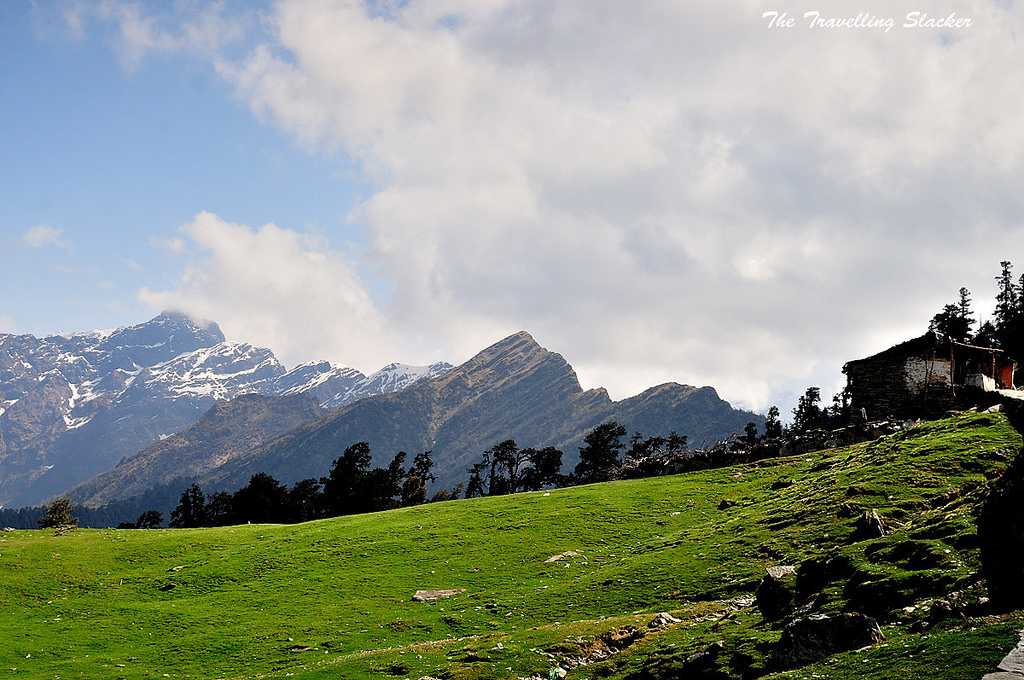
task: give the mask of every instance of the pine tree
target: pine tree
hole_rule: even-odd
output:
[[[768,410],[765,425],[765,434],[764,436],[766,440],[777,439],[781,437],[783,433],[783,429],[780,417],[780,409],[776,406],[771,406]]]
[[[597,427],[585,436],[584,446],[579,449],[580,461],[574,470],[581,483],[588,483],[609,480],[621,464],[620,453],[625,446],[620,439],[626,435],[626,428],[614,421],[610,421]]]
[[[998,289],[996,297],[995,322],[997,329],[1001,331],[1011,324],[1020,313],[1020,288],[1014,280],[1012,273],[1012,264],[1009,260],[1000,262],[1001,272],[996,278]]]

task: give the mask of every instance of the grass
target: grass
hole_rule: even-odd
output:
[[[672,611],[683,623],[651,633],[610,659],[571,670],[570,677],[663,677],[679,660],[719,639],[725,643],[724,663],[759,668],[780,631],[764,621],[748,601],[766,566],[774,564],[840,564],[817,584],[821,609],[889,609],[977,584],[972,511],[987,479],[998,474],[1022,445],[1016,430],[999,414],[971,414],[924,424],[877,442],[748,465],[654,479],[619,482],[505,497],[451,502],[290,526],[257,525],[195,530],[80,530],[60,536],[42,530],[0,533],[0,672],[14,677],[79,678],[280,678],[514,678],[546,673],[558,661],[592,652],[599,636],[631,624],[643,628],[657,611]],[[977,619],[926,634],[911,634],[907,623],[886,620],[886,644],[859,654],[846,654],[781,677],[887,677],[885,668],[904,668],[915,677],[981,677],[1014,644],[1020,619]],[[866,508],[875,508],[896,531],[883,539],[859,540],[853,535],[855,519]],[[411,602],[415,589],[465,588],[464,594],[434,603]],[[545,559],[570,549],[580,555],[550,564]],[[780,479],[793,480],[785,489],[770,489]],[[723,498],[738,504],[719,511]]]

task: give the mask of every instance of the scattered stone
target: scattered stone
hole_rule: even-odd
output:
[[[724,510],[728,509],[737,505],[736,501],[728,499],[724,499],[719,503],[718,508],[720,510]]]
[[[647,624],[649,628],[657,628],[670,625],[673,625],[681,622],[681,620],[666,612],[661,612]]]
[[[578,556],[582,553],[572,550],[570,550],[565,552],[553,555],[545,560],[544,559],[544,563],[552,563],[561,561],[566,559],[570,559]]]
[[[987,413],[1001,413],[1005,410],[1002,404],[996,404],[984,410]]]
[[[788,565],[769,566],[755,593],[755,597],[759,608],[766,620],[778,619],[791,611],[794,603],[796,590],[796,567]]]
[[[864,648],[881,642],[885,639],[875,619],[859,613],[842,613],[833,615],[819,614],[796,619],[785,626],[781,637],[771,657],[773,665],[779,668],[796,668],[842,652]]]
[[[5,527],[1,530],[4,532],[11,532],[16,531],[16,529],[12,527]]]
[[[879,538],[888,534],[888,529],[876,510],[874,509],[867,509],[858,520],[855,527],[855,536],[860,539],[866,539]]]
[[[1019,642],[998,665],[998,669],[1005,672],[1024,675],[1024,631],[1021,631]]]
[[[567,670],[560,666],[556,666],[549,671],[549,680],[559,680],[567,676]]]
[[[774,482],[770,485],[771,490],[780,490],[792,486],[795,480],[789,479],[779,479]]]
[[[578,638],[576,643],[580,645],[579,653],[567,656],[551,657],[560,667],[569,669],[603,661],[624,650],[644,638],[647,632],[631,625],[608,631],[592,639]]]
[[[425,590],[417,590],[412,597],[412,601],[417,602],[432,602],[452,597],[465,592],[465,588],[457,588],[453,589]]]
[[[311,651],[315,648],[309,646],[303,645],[292,645],[285,650],[294,653]]]
[[[161,586],[160,589],[162,591],[169,591],[175,588],[176,588],[177,584],[174,582],[168,582]]]
[[[178,565],[172,567],[168,569],[168,572],[177,572],[185,568],[185,566],[183,565]]]

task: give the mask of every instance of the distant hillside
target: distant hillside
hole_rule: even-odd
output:
[[[583,435],[598,424],[614,418],[632,431],[639,430],[647,434],[667,434],[673,430],[687,435],[695,446],[740,432],[748,421],[762,425],[763,417],[733,408],[710,387],[699,388],[671,383],[654,387],[633,398],[614,402],[603,389],[583,391],[571,366],[562,356],[540,347],[527,332],[517,333],[486,349],[462,365],[436,378],[421,381],[401,391],[362,399],[313,424],[305,426],[200,477],[200,483],[212,488],[236,488],[257,472],[267,472],[286,482],[323,475],[346,446],[358,441],[369,441],[374,450],[377,464],[385,464],[396,451],[433,450],[438,484],[450,486],[464,479],[466,468],[490,445],[511,437],[524,446],[554,445],[564,450],[566,470],[574,465]]]
[[[547,678],[567,670],[567,679],[672,680],[688,678],[798,680],[977,679],[990,672],[1017,642],[1024,614],[994,612],[983,605],[974,517],[987,479],[998,475],[1021,447],[1021,438],[1001,415],[981,413],[922,424],[896,435],[846,448],[674,476],[435,504],[286,526],[258,525],[189,530],[79,530],[62,536],[45,531],[0,532],[0,666],[18,677],[347,678]],[[876,617],[887,640],[874,644],[842,636],[805,645],[798,669],[780,674],[772,659],[786,649],[787,624],[797,619],[826,631],[828,618],[862,614]],[[777,621],[763,616],[753,596],[768,566],[796,566],[795,612]],[[886,536],[863,535],[858,520],[870,509],[890,528]],[[412,600],[421,591],[448,590],[450,597],[433,603]],[[842,644],[867,648],[834,654]]]
[[[72,490],[70,495],[76,502],[95,507],[141,495],[155,486],[172,484],[183,479],[198,478],[276,437],[321,418],[324,412],[312,395],[302,394],[281,397],[252,394],[217,403],[194,425],[181,433],[165,438],[118,464],[115,468],[88,481]]]

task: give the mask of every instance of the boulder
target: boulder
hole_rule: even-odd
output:
[[[724,649],[724,641],[718,641],[709,645],[706,649],[691,655],[684,661],[680,670],[679,677],[690,677],[713,678],[718,676],[717,660]]]
[[[993,607],[1000,612],[1024,608],[1024,562],[1021,558],[1024,553],[1024,453],[1018,453],[1005,471],[991,486],[977,519],[978,538],[982,568]]]
[[[658,628],[676,624],[681,622],[681,620],[666,612],[661,612],[647,624],[649,628]]]
[[[1017,674],[1024,676],[1024,631],[1021,631],[1019,642],[1004,658],[997,667],[1000,671]]]
[[[728,499],[724,499],[719,503],[718,508],[720,510],[725,510],[729,508],[734,507],[737,503],[735,501]]]
[[[772,666],[782,669],[798,667],[821,660],[835,654],[862,648],[884,641],[884,637],[875,619],[859,613],[809,615],[794,620],[785,626],[781,637],[771,657]]]
[[[553,555],[544,560],[544,563],[552,563],[568,559],[579,556],[581,553],[573,550],[569,550],[555,555]]]
[[[869,509],[864,511],[857,521],[855,527],[855,536],[859,539],[870,539],[883,537],[888,533],[888,529],[876,510],[874,509]]]
[[[412,597],[412,601],[417,602],[432,602],[451,597],[465,592],[465,588],[457,588],[453,589],[429,590],[417,590]]]
[[[755,593],[756,601],[761,612],[766,620],[778,619],[791,611],[795,599],[796,587],[796,567],[787,565],[768,567]]]
[[[770,485],[771,490],[779,490],[790,487],[794,484],[794,480],[790,479],[779,479],[774,482]]]

